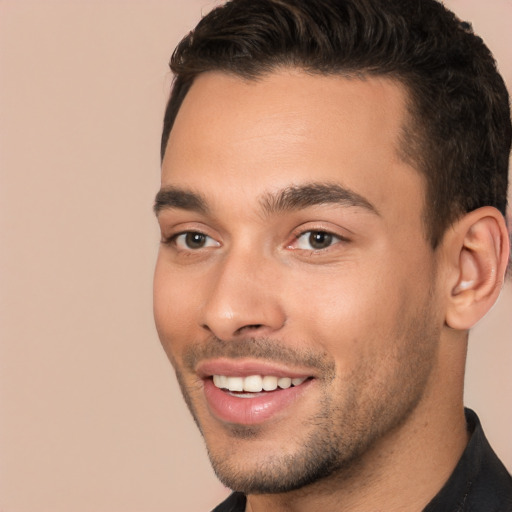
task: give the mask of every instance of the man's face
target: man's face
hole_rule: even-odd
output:
[[[425,239],[422,221],[423,183],[420,174],[399,158],[399,136],[406,120],[405,93],[399,85],[383,78],[353,79],[309,75],[289,69],[251,82],[216,72],[200,75],[187,95],[172,130],[162,168],[162,191],[156,199],[162,238],[155,275],[154,304],[158,336],[175,368],[186,401],[206,441],[213,467],[226,486],[249,493],[278,492],[294,489],[345,469],[394,437],[419,410],[424,412],[437,363],[437,348],[443,319],[436,294],[435,256]]]

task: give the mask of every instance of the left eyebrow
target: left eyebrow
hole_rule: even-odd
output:
[[[380,214],[375,206],[365,198],[359,194],[347,188],[337,184],[325,183],[311,183],[298,186],[291,186],[277,192],[264,194],[260,202],[265,213],[270,214],[298,210],[314,206],[332,204],[349,207],[358,207],[380,216]]]
[[[158,216],[161,211],[169,208],[182,209],[190,211],[195,211],[201,213],[207,213],[209,209],[206,200],[199,194],[193,191],[185,190],[175,187],[169,186],[161,189],[156,195],[153,208],[155,214]]]

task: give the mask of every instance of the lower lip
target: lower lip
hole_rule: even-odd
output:
[[[252,425],[262,423],[280,414],[300,397],[312,383],[312,380],[306,380],[303,384],[285,389],[279,389],[269,392],[255,393],[255,397],[238,397],[224,390],[217,388],[213,383],[212,379],[208,379],[204,381],[204,391],[208,406],[213,415],[222,421],[229,423],[244,425]]]

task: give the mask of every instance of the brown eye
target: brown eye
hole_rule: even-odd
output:
[[[209,247],[218,247],[220,244],[215,240],[209,236],[199,232],[190,231],[182,233],[176,236],[174,240],[177,247],[183,250],[197,250]]]
[[[314,251],[324,250],[337,243],[344,240],[340,237],[326,231],[315,230],[317,231],[308,231],[304,232],[299,236],[297,237],[296,241],[291,248],[303,250]]]
[[[205,245],[206,241],[206,235],[200,233],[190,232],[185,234],[185,243],[189,249],[197,249],[201,248]]]
[[[323,249],[329,247],[332,243],[334,238],[332,234],[326,232],[318,231],[313,231],[309,233],[308,241],[310,246],[314,249]]]

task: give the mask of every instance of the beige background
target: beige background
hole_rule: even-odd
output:
[[[159,139],[162,114],[170,82],[167,63],[172,49],[182,35],[194,25],[209,0],[0,0],[0,512],[188,512],[209,510],[226,493],[211,474],[202,443],[177,391],[172,371],[156,338],[151,313],[151,282],[158,237],[150,206],[159,181]],[[466,403],[478,410],[491,440],[507,465],[512,469],[512,374],[512,287],[510,283],[494,311],[475,330],[471,342]],[[473,21],[498,56],[508,80],[512,84],[511,0],[491,0],[478,9],[479,0],[455,0],[448,2]]]

